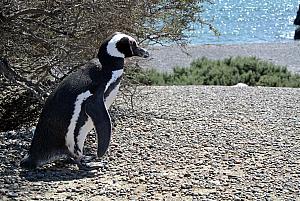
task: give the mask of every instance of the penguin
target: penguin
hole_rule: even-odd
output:
[[[66,77],[49,96],[44,105],[35,130],[28,153],[20,162],[20,167],[27,169],[34,169],[52,161],[65,157],[69,158],[77,164],[80,169],[88,169],[88,165],[83,163],[83,148],[86,137],[90,130],[95,128],[97,139],[97,156],[102,157],[107,151],[110,142],[112,129],[110,117],[108,111],[116,96],[119,88],[124,68],[124,59],[129,57],[136,56],[146,58],[150,55],[146,50],[138,46],[136,40],[131,36],[118,32],[116,32],[106,39],[101,44],[96,58],[90,61],[78,70]]]

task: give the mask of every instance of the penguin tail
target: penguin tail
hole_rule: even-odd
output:
[[[20,165],[22,168],[27,169],[35,169],[37,168],[37,164],[35,160],[34,161],[30,155],[28,155],[26,156],[21,160]]]

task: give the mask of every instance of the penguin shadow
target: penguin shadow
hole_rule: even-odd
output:
[[[64,164],[63,162],[59,161],[48,167],[46,166],[42,168],[33,170],[23,170],[23,168],[20,172],[20,177],[21,177],[28,181],[35,182],[42,181],[46,182],[57,181],[68,181],[81,179],[86,178],[94,178],[99,170],[95,169],[89,171],[87,170],[81,170],[74,166],[76,165]]]

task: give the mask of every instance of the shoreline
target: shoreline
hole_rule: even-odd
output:
[[[146,60],[139,61],[140,66],[144,68],[155,68],[162,71],[170,72],[174,67],[178,66],[187,67],[194,60],[198,58],[205,57],[215,60],[224,59],[229,57],[244,56],[254,56],[265,61],[268,61],[278,65],[285,66],[290,70],[296,73],[300,73],[300,41],[291,41],[287,42],[254,43],[234,44],[214,44],[192,45],[187,45],[186,47],[182,47],[174,45],[170,46],[153,46],[148,48],[150,54],[150,58]]]

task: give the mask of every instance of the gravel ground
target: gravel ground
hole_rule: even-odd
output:
[[[240,88],[234,87],[189,86],[185,87],[145,87],[136,99],[135,112],[129,112],[126,105],[119,104],[118,118],[115,122],[113,138],[108,154],[98,161],[99,169],[88,172],[80,171],[73,165],[66,165],[61,162],[54,163],[35,171],[23,171],[18,166],[19,161],[28,147],[31,134],[26,131],[1,133],[0,140],[1,163],[0,182],[0,200],[67,200],[176,200],[300,200],[300,89],[249,87]],[[88,140],[86,151],[87,155],[96,153],[95,134],[90,134]]]
[[[156,46],[149,49],[150,55],[151,55],[149,59],[140,62],[142,66],[149,68],[153,67],[163,71],[169,71],[173,68],[177,66],[188,66],[195,59],[200,58],[204,56],[211,59],[222,59],[227,58],[231,56],[255,56],[260,59],[272,62],[279,65],[286,66],[292,71],[300,73],[300,57],[299,59],[300,51],[300,41],[291,41],[293,42],[279,43],[252,43],[248,44],[228,45],[205,45],[187,46],[186,51],[189,55],[184,53],[183,49],[177,46],[165,47],[160,47]]]

